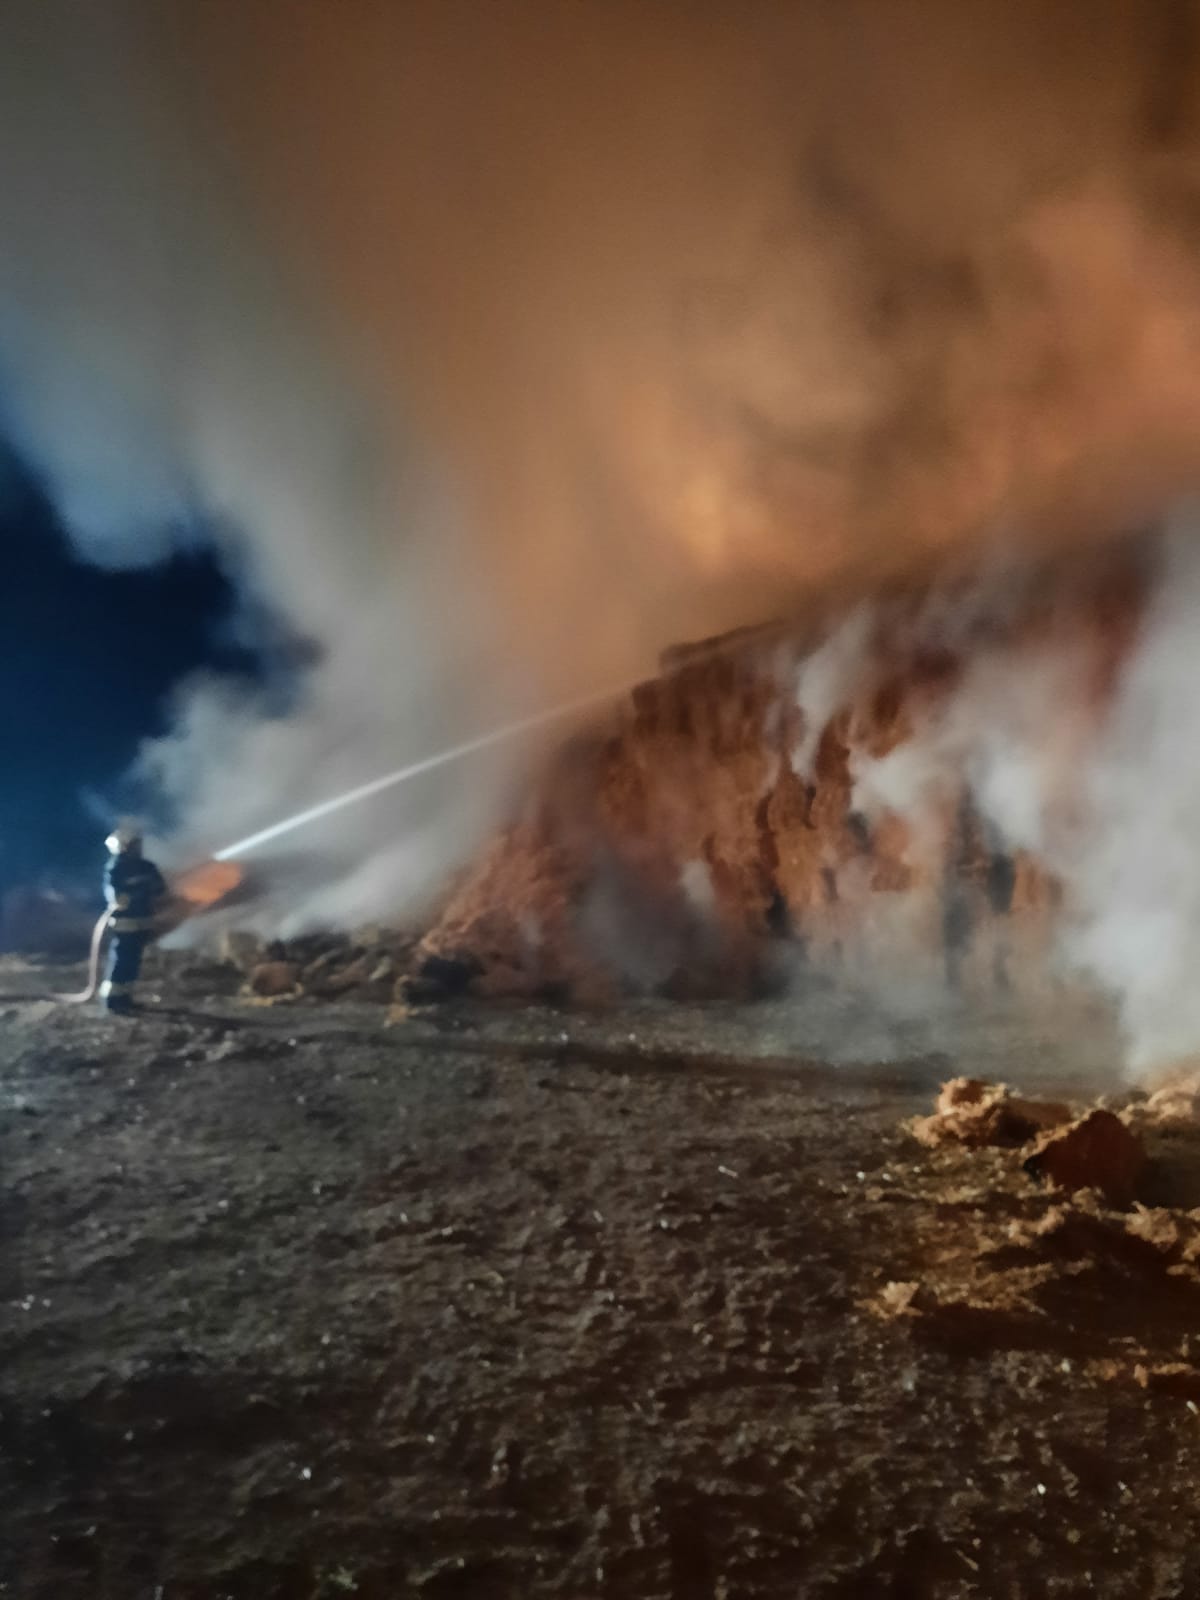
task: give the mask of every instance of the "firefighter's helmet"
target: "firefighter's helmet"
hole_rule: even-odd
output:
[[[107,850],[114,856],[127,853],[140,848],[142,841],[141,830],[134,822],[121,822],[105,840]]]

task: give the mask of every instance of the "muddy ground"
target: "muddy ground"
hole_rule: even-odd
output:
[[[149,1014],[128,1023],[30,998],[71,976],[9,962],[1,981],[0,1022],[0,1594],[49,1600],[401,1600],[406,1597],[716,1600],[779,1596],[1200,1596],[1200,1371],[1189,1380],[1194,1289],[1131,1257],[1021,1270],[1020,1291],[970,1305],[972,1273],[1003,1286],[1015,1231],[1042,1229],[1057,1200],[1023,1173],[1014,1152],[924,1151],[902,1126],[953,1072],[1003,1073],[1026,1089],[1096,1090],[1111,1075],[1115,1044],[1102,1017],[880,1019],[852,995],[747,1010],[649,1007],[587,1018],[534,1010],[452,1010],[384,1029],[376,1006],[245,1006],[227,975],[159,973]],[[938,1311],[917,1316],[888,1285],[944,1283]]]

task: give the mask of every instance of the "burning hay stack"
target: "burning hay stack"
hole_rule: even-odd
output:
[[[1083,574],[1055,568],[902,593],[804,626],[764,628],[667,654],[659,676],[559,752],[517,815],[470,872],[423,943],[407,992],[425,998],[465,986],[483,994],[568,996],[583,1001],[630,991],[682,996],[746,995],[800,968],[854,976],[884,970],[974,986],[1032,984],[1044,973],[1063,898],[1053,859],[1079,813],[1078,760],[1112,695],[1116,673],[1134,637],[1144,594],[1146,550],[1131,545],[1108,552]],[[1018,781],[1036,786],[1037,828],[1004,825],[1004,792]]]

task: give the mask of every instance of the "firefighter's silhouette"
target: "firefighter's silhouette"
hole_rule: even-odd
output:
[[[135,1010],[134,990],[140,971],[143,954],[153,932],[155,908],[167,891],[165,882],[157,867],[143,856],[141,834],[133,826],[121,826],[105,841],[110,854],[104,881],[105,895],[110,911],[111,945],[107,975],[99,994],[110,1013],[124,1014]]]

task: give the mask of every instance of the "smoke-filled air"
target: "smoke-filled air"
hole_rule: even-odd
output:
[[[878,592],[909,579],[996,599],[1013,569],[1050,557],[1085,568],[1114,537],[1173,520],[1117,680],[1098,720],[1066,638],[981,659],[900,752],[853,760],[857,806],[919,822],[948,764],[967,773],[980,814],[1016,849],[1036,850],[1068,888],[1068,932],[1060,953],[1116,989],[1139,1062],[1200,1044],[1200,1013],[1189,980],[1197,945],[1200,701],[1193,691],[1200,557],[1182,502],[1200,479],[1200,8],[1190,0],[815,0],[802,6],[632,0],[219,0],[167,7],[150,0],[3,0],[9,45],[0,61],[0,202],[19,249],[0,255],[0,400],[8,428],[42,470],[82,555],[106,566],[148,566],[174,546],[214,538],[239,589],[244,635],[292,664],[254,694],[199,680],[180,696],[172,732],[142,755],[176,861],[195,860],[391,770],[465,743],[470,754],[263,845],[277,925],[342,924],[423,904],[501,819],[546,745],[526,719],[652,672],[663,647],[837,603],[848,615],[799,678],[795,771],[815,760],[818,726],[845,701]],[[507,744],[479,740],[511,721],[524,731]]]
[[[0,0],[0,1267],[0,1600],[1200,1600],[1200,0]]]

